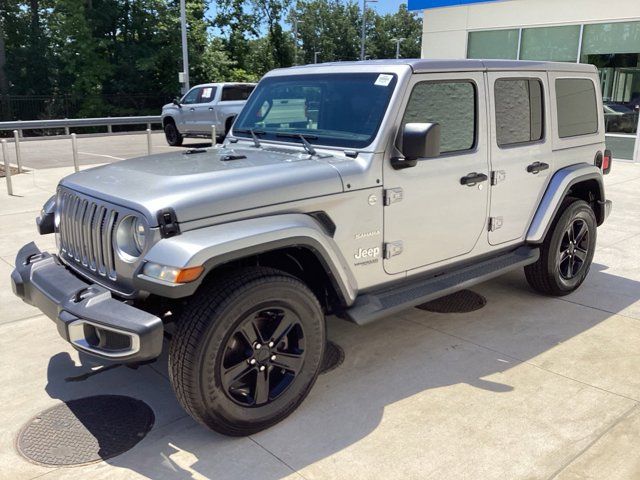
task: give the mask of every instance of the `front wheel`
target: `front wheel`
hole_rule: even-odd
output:
[[[574,291],[582,284],[588,273],[594,256],[597,234],[597,222],[593,210],[585,201],[572,198],[568,198],[562,204],[560,212],[554,221],[541,247],[541,254],[539,260],[535,263],[524,268],[528,283],[536,290],[547,295],[560,296],[566,295]]]
[[[182,406],[192,417],[214,430],[224,434],[236,436],[249,435],[274,425],[292,413],[306,397],[316,380],[321,364],[326,338],[324,315],[316,297],[300,280],[278,270],[256,267],[241,270],[225,277],[203,284],[181,316],[169,350],[169,368],[171,383]]]
[[[183,137],[178,130],[177,127],[173,121],[169,121],[165,124],[164,129],[165,136],[167,143],[171,146],[181,146],[183,142]]]

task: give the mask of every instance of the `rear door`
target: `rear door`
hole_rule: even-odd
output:
[[[491,133],[490,137],[491,179],[491,201],[488,240],[491,245],[497,245],[523,238],[545,189],[552,171],[552,142],[548,134],[550,123],[549,95],[546,72],[489,72],[487,76],[491,99],[490,114]]]

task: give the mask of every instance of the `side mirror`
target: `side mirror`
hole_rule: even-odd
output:
[[[434,158],[440,156],[440,147],[441,131],[439,123],[407,123],[404,128],[402,135],[402,152],[406,160],[411,161],[417,160],[421,158]]]
[[[176,106],[180,108],[182,107],[180,103],[179,97],[178,99],[177,97],[173,99],[172,103]]]
[[[391,158],[392,168],[399,169],[415,167],[419,159],[437,158],[440,154],[440,144],[441,132],[439,123],[407,123],[402,132],[402,152],[403,158]]]

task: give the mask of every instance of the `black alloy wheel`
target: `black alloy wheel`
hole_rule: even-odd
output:
[[[225,346],[220,373],[225,392],[234,402],[244,406],[261,406],[278,398],[292,383],[300,371],[305,359],[305,340],[303,327],[297,314],[285,307],[274,305],[261,308],[247,316],[229,338]]]
[[[590,241],[589,228],[585,220],[578,218],[573,221],[565,232],[560,243],[558,258],[558,266],[561,277],[567,280],[572,279],[581,273],[581,271],[585,266],[589,252]]]

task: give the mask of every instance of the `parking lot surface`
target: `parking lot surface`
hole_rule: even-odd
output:
[[[0,426],[0,478],[13,480],[39,478],[44,479],[282,479],[640,479],[640,457],[637,453],[640,425],[640,165],[618,162],[606,180],[608,198],[614,201],[613,214],[598,232],[598,246],[591,272],[580,290],[564,298],[547,298],[531,292],[520,270],[473,288],[488,299],[485,308],[467,314],[441,314],[412,309],[364,327],[329,318],[329,337],[346,351],[343,365],[320,377],[308,398],[292,416],[269,430],[247,438],[228,438],[207,430],[185,414],[175,400],[167,377],[166,354],[156,363],[134,370],[120,367],[74,382],[74,378],[96,367],[60,339],[51,321],[12,295],[9,278],[17,249],[32,239],[42,248],[55,249],[53,236],[37,237],[33,220],[44,201],[53,193],[56,181],[71,168],[36,169],[14,178],[15,197],[6,196],[4,179],[0,179],[0,361],[0,401],[3,405]],[[121,394],[138,398],[151,405],[157,419],[149,435],[127,453],[98,463],[74,468],[50,468],[31,463],[16,453],[15,440],[21,426],[40,412],[61,402],[98,394]],[[109,155],[126,157],[105,148]]]
[[[147,154],[147,136],[145,132],[114,135],[79,135],[77,139],[79,164],[88,166],[97,164],[110,163]],[[71,137],[61,136],[43,139],[36,137],[25,138],[20,143],[23,165],[32,168],[52,168],[69,166],[73,165]],[[152,153],[162,153],[178,149],[181,147],[171,147],[166,143],[163,132],[155,130],[152,133]],[[183,148],[211,146],[210,139],[185,139]],[[10,162],[15,163],[15,154],[13,140],[9,141]]]

